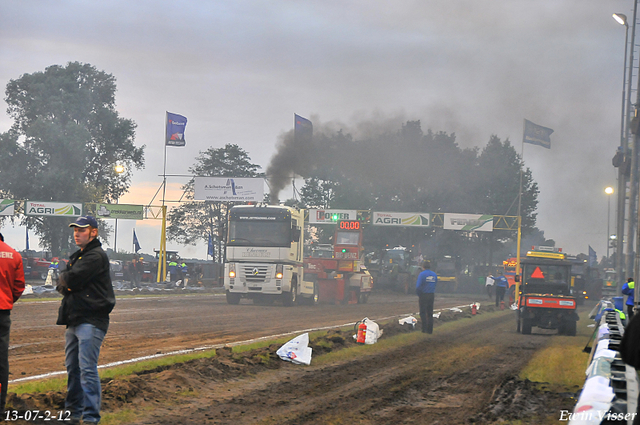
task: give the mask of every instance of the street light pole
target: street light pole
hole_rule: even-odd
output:
[[[115,219],[114,238],[114,251],[117,255],[117,230],[118,222],[117,215]],[[125,172],[125,168],[124,165],[120,164],[116,164],[114,168],[115,173],[119,175],[120,175]],[[117,197],[116,200],[116,204],[120,203],[119,202],[119,197]]]
[[[610,233],[610,210],[611,196],[610,196],[614,191],[613,187],[609,187],[605,188],[605,190],[606,195],[607,193],[608,203],[607,224],[607,258],[609,261],[609,255]]]
[[[634,49],[631,49],[628,75],[627,72],[628,34],[629,26],[627,21],[627,17],[623,14],[614,14],[613,17],[617,22],[626,26],[623,74],[621,134],[619,151],[623,159],[618,168],[618,190],[616,224],[616,261],[615,268],[619,288],[621,287],[624,276],[626,262],[624,253],[625,231],[626,184],[627,180],[626,171],[629,159],[629,128],[630,100],[632,81],[632,73]],[[633,17],[634,23],[632,30],[632,44],[634,43],[635,37],[635,22],[637,10],[637,4],[638,0],[635,0]],[[629,230],[627,237],[628,244],[632,243],[629,233],[633,231],[633,220],[629,220]],[[632,161],[632,167],[636,165],[636,161]],[[628,246],[627,252],[630,252],[632,247]],[[630,198],[630,207],[632,207],[632,201]],[[633,214],[630,208],[630,218]],[[631,190],[633,194],[633,183]]]

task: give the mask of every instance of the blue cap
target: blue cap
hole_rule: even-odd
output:
[[[98,228],[98,226],[97,222],[95,218],[91,216],[81,216],[73,223],[69,224],[69,227],[77,227],[84,228],[89,227]]]

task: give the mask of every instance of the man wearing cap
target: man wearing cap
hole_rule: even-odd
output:
[[[100,422],[101,389],[97,366],[101,346],[109,325],[109,315],[115,305],[115,298],[111,281],[109,260],[98,238],[98,225],[94,217],[84,215],[68,226],[73,228],[75,243],[80,249],[71,255],[65,271],[60,274],[57,290],[64,296],[59,311],[57,325],[67,325],[65,336],[65,362],[68,374],[67,393],[64,409],[71,411],[70,423],[79,423],[81,418],[85,425]]]
[[[25,282],[22,259],[21,255],[4,242],[4,239],[0,233],[0,384],[1,388],[0,395],[0,417],[4,419],[4,409],[6,401],[9,371],[8,351],[9,347],[10,327],[11,323],[10,314],[14,303],[22,294],[25,288]]]
[[[435,291],[437,282],[437,274],[430,269],[431,267],[430,261],[424,261],[422,265],[423,270],[418,276],[416,284],[416,292],[419,297],[419,305],[422,328],[422,332],[431,334],[433,331],[433,311]]]

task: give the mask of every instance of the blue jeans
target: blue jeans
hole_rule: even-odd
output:
[[[65,404],[65,408],[71,412],[71,417],[75,419],[82,418],[85,423],[100,422],[101,388],[97,367],[99,354],[102,342],[105,336],[105,332],[90,324],[84,323],[74,327],[68,327],[65,334],[65,362],[68,375],[67,394]]]

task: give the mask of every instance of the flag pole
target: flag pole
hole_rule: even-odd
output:
[[[167,140],[168,112],[165,110],[165,121],[163,141],[164,147],[163,170],[163,183],[162,206],[162,225],[159,257],[157,281],[158,283],[164,281],[166,274],[166,208],[165,204],[166,188],[166,166]]]
[[[523,119],[523,136],[521,144],[521,154],[520,177],[519,186],[518,207],[517,214],[518,218],[517,241],[516,266],[516,276],[520,276],[520,281],[523,278],[520,275],[520,261],[521,241],[522,235],[521,226],[522,222],[521,215],[521,206],[522,188],[523,178],[524,156],[524,140],[526,123]],[[516,302],[517,304],[519,299],[520,282],[516,282],[515,294]]]

